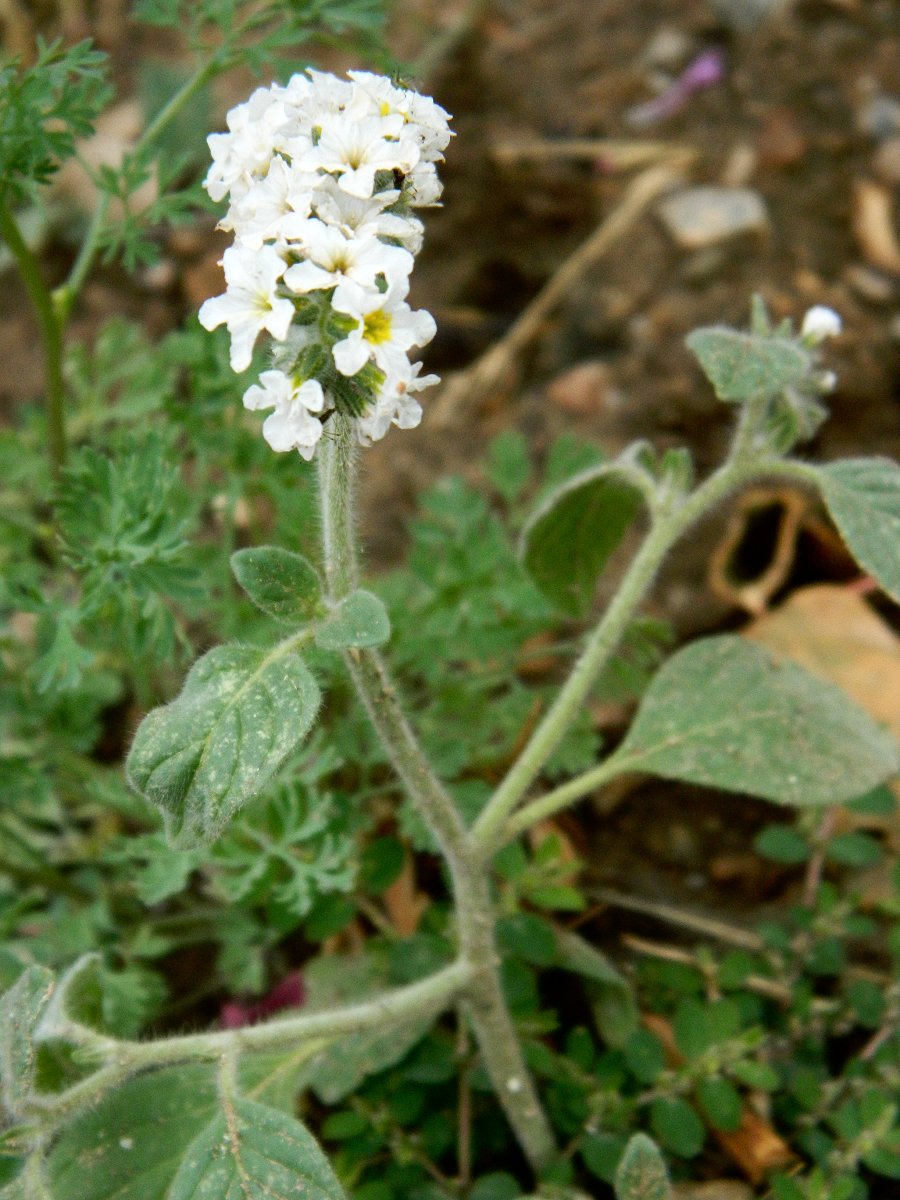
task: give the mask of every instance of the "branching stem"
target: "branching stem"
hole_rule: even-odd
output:
[[[525,1062],[502,992],[494,934],[495,914],[487,875],[454,803],[434,773],[404,713],[385,662],[374,649],[359,649],[346,652],[345,660],[358,693],[383,744],[410,797],[436,839],[449,868],[453,888],[461,959],[473,973],[465,988],[465,1000],[482,1056],[499,1100],[532,1167],[539,1172],[556,1154],[555,1140]],[[321,443],[319,460],[323,542],[326,578],[331,600],[337,602],[355,585],[357,574],[356,539],[353,516],[353,427],[348,419],[336,414],[326,439]]]

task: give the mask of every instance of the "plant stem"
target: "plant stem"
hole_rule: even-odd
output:
[[[100,195],[84,240],[67,279],[53,294],[52,300],[60,319],[60,329],[64,328],[76,299],[96,258],[106,223],[111,202],[111,195],[104,190]],[[221,48],[197,67],[193,73],[163,107],[143,132],[131,151],[132,156],[138,156],[151,145],[198,91],[218,73],[226,59]]]
[[[304,1041],[324,1040],[411,1019],[426,1013],[438,1013],[452,1004],[472,976],[472,970],[466,962],[459,961],[409,986],[386,992],[360,1003],[271,1021],[244,1029],[201,1033],[145,1042],[117,1041],[81,1028],[65,1029],[65,1036],[103,1054],[108,1065],[57,1096],[40,1101],[35,1110],[55,1124],[96,1103],[104,1093],[142,1069],[156,1069],[192,1061],[213,1061],[245,1052],[288,1049]],[[79,1036],[79,1029],[90,1037]]]
[[[564,735],[585,700],[598,675],[615,650],[669,551],[686,530],[726,495],[749,479],[762,475],[778,475],[807,483],[815,480],[815,469],[781,460],[755,461],[745,457],[745,450],[752,433],[743,421],[735,438],[734,451],[725,464],[693,492],[657,512],[642,546],[633,560],[609,606],[589,636],[582,653],[556,699],[474,825],[471,835],[486,861],[513,832],[519,832],[627,768],[625,761],[614,764],[611,760],[525,808],[511,823],[509,818]]]
[[[25,242],[13,217],[4,204],[0,200],[0,233],[14,257],[37,319],[44,348],[46,371],[46,411],[49,457],[54,476],[58,476],[65,463],[67,450],[65,428],[62,360],[63,348],[63,324],[54,305],[52,294],[44,282],[35,257]]]
[[[524,1059],[502,992],[494,934],[495,919],[488,878],[453,801],[436,776],[403,711],[384,659],[373,649],[353,649],[344,654],[347,667],[373,725],[411,799],[434,836],[447,863],[453,888],[461,957],[473,973],[465,988],[467,1006],[485,1065],[500,1102],[532,1167],[539,1172],[556,1155],[555,1141]],[[354,585],[358,574],[353,509],[354,430],[350,420],[336,413],[331,434],[320,446],[319,461],[323,544],[326,578],[331,600],[337,603]]]

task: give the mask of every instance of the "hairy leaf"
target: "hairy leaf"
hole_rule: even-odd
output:
[[[225,1100],[223,1113],[212,1120],[190,1145],[167,1194],[167,1200],[269,1200],[275,1197],[303,1196],[308,1200],[343,1200],[344,1193],[327,1160],[312,1135],[293,1116],[239,1096],[232,1102]]]
[[[740,403],[762,396],[776,396],[792,385],[798,384],[809,374],[811,367],[810,355],[794,340],[780,337],[768,337],[742,333],[726,328],[713,327],[696,330],[687,337],[686,344],[695,355],[720,400],[732,403]]]
[[[849,549],[863,568],[872,574],[881,587],[895,600],[900,602],[900,466],[887,458],[862,458],[837,461],[817,470],[818,481],[828,508]]]
[[[234,577],[256,606],[269,615],[282,622],[298,625],[317,617],[320,610],[321,585],[316,571],[306,559],[299,555],[275,546],[264,546],[239,550],[231,556],[231,566]]]
[[[790,663],[779,663],[760,648],[737,637],[725,636],[699,640],[674,655],[655,677],[617,755],[629,768],[694,783],[748,793],[780,803],[802,806],[838,803],[859,795],[890,776],[898,768],[898,750],[893,738],[837,688]]]
[[[212,1119],[218,1107],[214,1071],[206,1064],[165,1069],[136,1077],[106,1095],[97,1105],[78,1117],[64,1131],[47,1158],[46,1174],[53,1197],[76,1197],[80,1200],[162,1200],[191,1140]]]
[[[179,698],[149,714],[139,728],[125,766],[130,783],[161,809],[172,844],[182,847],[212,842],[244,802],[261,791],[306,734],[315,718],[320,698],[318,686],[290,640],[270,651],[229,645],[214,648],[192,667]]]
[[[637,1133],[630,1138],[615,1174],[615,1188],[616,1200],[667,1200],[672,1194],[665,1163],[659,1150],[653,1140],[643,1133]]]
[[[584,612],[592,600],[597,578],[637,513],[642,500],[642,491],[632,479],[614,464],[601,464],[576,476],[550,494],[530,520],[523,533],[522,554],[524,565],[541,591],[563,611],[576,616]]]
[[[390,638],[390,621],[382,601],[371,592],[358,588],[342,600],[336,607],[328,619],[317,628],[315,636],[316,643],[320,648],[333,651],[381,645]]]
[[[0,1081],[4,1106],[15,1114],[31,1092],[34,1078],[35,1058],[34,1033],[54,991],[54,975],[42,966],[33,966],[26,969],[14,985],[0,999]]]

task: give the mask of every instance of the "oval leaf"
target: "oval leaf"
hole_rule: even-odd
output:
[[[887,458],[863,458],[837,461],[817,470],[818,482],[828,508],[850,551],[862,567],[874,577],[886,593],[900,604],[900,466]]]
[[[324,650],[341,651],[352,648],[370,647],[383,644],[390,638],[390,622],[387,611],[381,600],[369,591],[358,589],[347,596],[336,606],[329,618],[318,626],[315,635],[316,644]]]
[[[192,1139],[212,1120],[218,1108],[214,1071],[206,1064],[158,1070],[128,1081],[103,1097],[97,1105],[68,1124],[46,1159],[46,1176],[53,1197],[76,1197],[80,1200],[162,1200]]]
[[[167,1194],[167,1200],[269,1200],[275,1197],[303,1196],[305,1200],[344,1200],[344,1193],[327,1160],[312,1135],[294,1117],[251,1100],[240,1097],[227,1104],[227,1110],[209,1123],[190,1145]]]
[[[579,474],[551,493],[530,520],[523,533],[522,556],[524,565],[538,587],[553,603],[570,615],[579,616],[587,609],[593,598],[597,578],[639,510],[643,497],[638,485],[614,464],[603,464]]]
[[[839,803],[859,795],[893,774],[899,766],[896,741],[838,688],[790,663],[778,662],[760,648],[737,637],[725,636],[696,641],[672,657],[654,678],[624,742],[616,752],[623,769],[645,771],[668,778],[750,794],[776,802],[802,806]]]
[[[162,810],[170,842],[179,847],[206,844],[215,839],[237,810],[266,785],[312,726],[320,700],[319,688],[290,641],[270,651],[229,645],[215,648],[196,662],[187,677],[181,695],[169,704],[151,712],[140,725],[125,765],[130,783]]]
[[[811,358],[794,340],[740,333],[726,328],[713,327],[696,330],[687,337],[686,344],[695,355],[720,400],[731,403],[740,403],[762,396],[775,396],[804,379],[810,373]]]
[[[279,621],[292,624],[301,624],[319,615],[321,603],[321,584],[317,573],[310,563],[301,556],[275,546],[264,546],[239,550],[231,556],[231,568],[236,580],[258,608]]]
[[[661,1153],[653,1140],[645,1134],[637,1133],[629,1139],[615,1174],[614,1185],[616,1200],[669,1200],[671,1189],[665,1162]]]

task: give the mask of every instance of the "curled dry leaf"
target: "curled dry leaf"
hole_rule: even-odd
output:
[[[895,274],[900,274],[900,246],[894,226],[891,191],[887,187],[869,180],[860,179],[855,182],[853,201],[853,228],[856,239],[867,261],[877,268]]]

